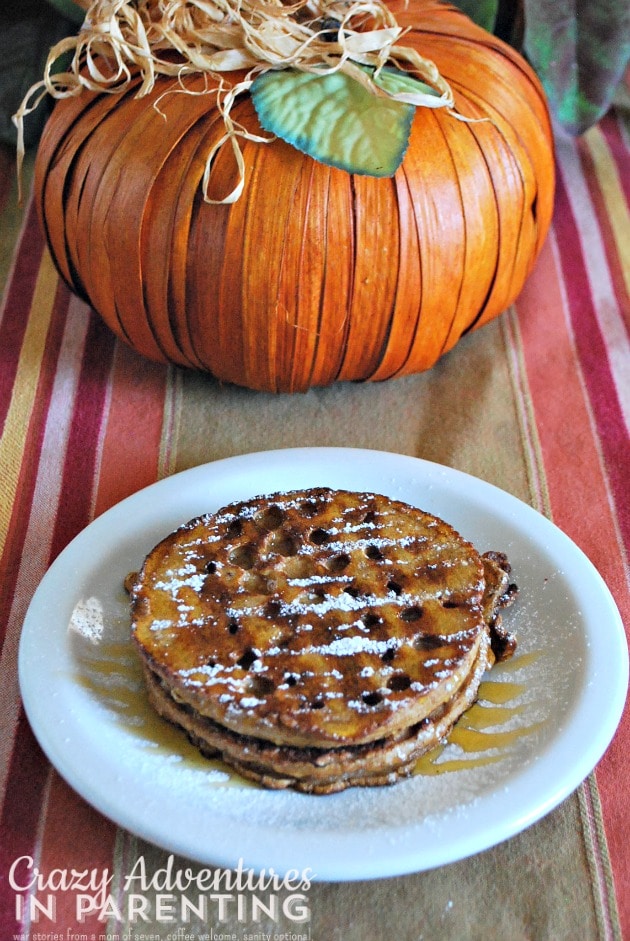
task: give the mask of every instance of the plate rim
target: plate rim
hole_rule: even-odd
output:
[[[513,503],[526,518],[541,526],[589,570],[609,608],[618,636],[618,646],[616,694],[605,725],[605,734],[576,761],[574,774],[548,793],[545,800],[512,820],[509,827],[497,825],[481,847],[474,837],[463,839],[455,855],[451,852],[435,852],[435,862],[418,864],[418,853],[401,852],[395,863],[384,867],[368,855],[354,869],[343,862],[327,862],[323,876],[313,876],[326,881],[350,881],[411,873],[450,863],[489,848],[514,836],[543,817],[569,796],[590,773],[608,748],[621,719],[628,689],[628,646],[622,620],[612,593],[598,570],[578,545],[551,520],[516,496],[487,481],[459,469],[418,457],[375,449],[326,447],[294,447],[244,453],[202,463],[167,476],[129,495],[99,515],[75,536],[54,560],[36,588],[24,619],[18,654],[18,672],[20,691],[26,714],[36,737],[51,763],[72,788],[100,812],[120,826],[165,849],[169,849],[200,862],[213,862],[227,867],[234,864],[233,853],[214,850],[210,857],[201,859],[182,838],[165,841],[157,825],[138,827],[130,817],[121,812],[116,800],[108,801],[100,794],[98,803],[88,785],[69,770],[63,752],[43,724],[28,683],[28,645],[33,612],[55,573],[74,555],[88,529],[92,533],[107,525],[118,514],[125,514],[131,504],[176,486],[187,477],[191,480],[228,472],[239,465],[268,464],[305,460],[311,464],[321,459],[336,462],[367,458],[378,462],[402,464],[423,474],[436,475],[445,483],[462,482],[478,496],[496,496]],[[264,858],[259,857],[252,868],[265,868]],[[347,843],[345,834],[337,833],[336,840]],[[284,868],[295,868],[291,863]]]

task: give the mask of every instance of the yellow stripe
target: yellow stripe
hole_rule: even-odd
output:
[[[621,262],[626,288],[630,294],[630,241],[627,236],[630,229],[630,212],[620,180],[618,168],[600,127],[595,126],[584,136],[590,151],[616,244],[616,248]]]
[[[26,437],[36,397],[41,367],[54,301],[58,278],[49,255],[46,251],[41,262],[19,360],[17,373],[4,429],[0,441],[0,558],[3,553],[16,494]]]

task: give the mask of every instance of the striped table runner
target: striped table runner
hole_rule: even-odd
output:
[[[515,494],[554,520],[588,555],[611,588],[627,625],[630,621],[628,554],[630,534],[630,112],[621,105],[580,140],[558,140],[558,189],[554,225],[536,268],[517,303],[498,320],[466,338],[429,373],[379,385],[342,385],[297,396],[273,396],[220,386],[209,377],[146,362],[116,340],[98,318],[60,282],[46,250],[31,202],[17,207],[12,154],[0,153],[0,275],[6,283],[0,319],[0,798],[0,937],[106,937],[143,932],[165,940],[174,929],[154,917],[139,925],[110,919],[77,921],[72,893],[58,894],[54,925],[27,903],[35,889],[16,892],[8,877],[15,860],[29,856],[42,873],[85,869],[111,873],[118,888],[141,855],[156,869],[167,855],[113,825],[84,803],[47,763],[36,744],[21,707],[15,668],[21,627],[32,593],[52,560],[85,525],[122,498],[168,474],[209,460],[276,447],[319,445],[369,447],[423,457],[475,474]],[[625,715],[614,742],[592,776],[561,807],[517,837],[474,858],[427,873],[376,882],[313,886],[310,895],[312,941],[391,938],[394,915],[397,939],[608,939],[630,937],[630,850],[628,844],[630,716]],[[248,926],[234,916],[219,927],[241,939]],[[196,939],[205,927],[192,920],[189,927]]]

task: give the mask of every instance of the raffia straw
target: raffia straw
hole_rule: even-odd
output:
[[[203,73],[216,79],[212,88],[225,125],[225,135],[208,156],[203,182],[204,197],[209,203],[208,186],[212,162],[219,148],[231,142],[240,177],[234,190],[218,202],[233,202],[240,197],[244,182],[244,166],[238,138],[265,141],[272,139],[254,135],[232,120],[230,112],[237,97],[247,92],[258,75],[272,69],[293,69],[324,74],[341,71],[351,76],[378,97],[388,97],[418,106],[454,110],[453,93],[434,64],[400,42],[405,33],[382,0],[298,0],[294,4],[270,0],[82,0],[87,16],[77,35],[63,39],[50,50],[42,79],[31,87],[13,118],[18,130],[18,170],[24,158],[23,120],[36,109],[47,94],[58,100],[79,95],[83,89],[114,94],[123,93],[135,76],[142,76],[137,98],[150,93],[158,76],[178,77],[181,91],[186,92],[185,76]],[[371,75],[357,66],[370,66],[378,72],[387,63],[408,67],[436,93],[390,93],[375,84]],[[221,73],[246,70],[246,78],[233,85],[220,80]],[[55,73],[53,67],[61,56],[72,57],[67,71]],[[338,24],[336,37],[331,36],[331,23]]]

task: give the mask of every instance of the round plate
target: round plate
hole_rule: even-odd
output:
[[[111,820],[155,844],[203,863],[234,867],[310,870],[311,878],[330,881],[374,878],[418,871],[461,859],[511,837],[550,811],[576,788],[601,758],[620,720],[628,683],[628,652],[620,615],[603,580],[578,547],[547,519],[511,495],[464,473],[411,457],[369,450],[320,448],[273,451],[230,458],[176,474],[134,494],[96,519],[59,556],[37,589],[24,624],[19,661],[21,692],[30,724],[51,762],[75,790]],[[184,521],[237,499],[317,485],[377,492],[414,504],[445,519],[482,552],[492,549],[507,552],[519,591],[518,602],[504,613],[504,623],[519,636],[516,657],[494,667],[483,685],[473,730],[462,728],[443,752],[424,762],[424,771],[391,787],[354,789],[326,797],[263,789],[243,782],[218,763],[203,760],[180,732],[160,721],[146,705],[137,659],[129,641],[128,603],[122,582],[157,542]]]

